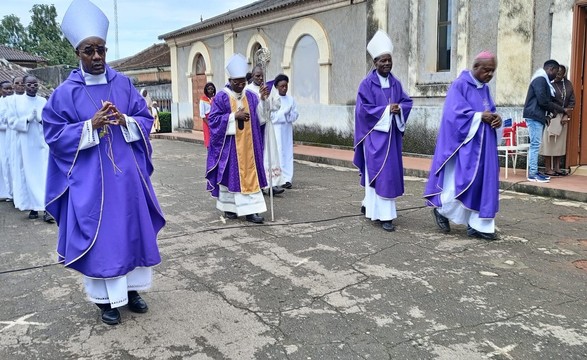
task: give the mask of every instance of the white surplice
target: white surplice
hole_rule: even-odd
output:
[[[0,199],[12,199],[12,188],[11,183],[9,158],[11,153],[11,136],[8,136],[8,122],[7,118],[8,110],[8,102],[11,97],[6,97],[0,98]]]
[[[282,171],[282,176],[283,182],[292,182],[294,171],[293,137],[293,124],[299,117],[295,100],[289,95],[280,96],[280,108],[271,113],[271,120],[274,129],[278,152],[280,157],[280,163]]]
[[[31,210],[40,211],[44,210],[46,177],[47,171],[49,150],[44,138],[43,128],[41,116],[43,108],[47,101],[44,97],[38,96],[31,97],[25,94],[15,97],[11,113],[8,119],[8,125],[15,133],[12,161],[12,178],[14,206],[21,210]]]
[[[282,175],[282,168],[279,159],[279,153],[277,147],[276,133],[273,125],[271,121],[266,121],[263,134],[264,140],[263,156],[265,173],[268,185],[273,186],[279,186],[284,184],[285,182]],[[270,97],[263,102],[260,98],[260,87],[253,83],[246,85],[245,89],[255,93],[259,99],[260,104],[267,104],[269,114],[269,118],[271,113],[278,110],[280,106],[280,100],[275,90],[271,90]],[[265,117],[265,114],[258,113],[259,117]]]

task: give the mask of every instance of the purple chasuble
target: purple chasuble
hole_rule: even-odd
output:
[[[226,135],[229,117],[232,112],[229,95],[224,91],[219,91],[214,98],[208,118],[210,133],[210,144],[208,152],[206,178],[207,182],[207,189],[215,199],[219,196],[219,184],[227,187],[230,192],[237,193],[241,192],[239,168],[236,146],[235,135]],[[263,162],[263,136],[257,112],[258,98],[256,94],[247,90],[243,90],[247,99],[249,108],[254,152],[255,163],[260,187],[264,189],[267,185]]]
[[[161,262],[157,244],[157,234],[164,225],[165,221],[150,180],[153,169],[151,161],[151,147],[148,137],[153,120],[144,100],[131,83],[130,79],[106,66],[108,84],[86,86],[80,69],[73,72],[54,92],[42,112],[45,139],[50,148],[46,192],[46,209],[54,216],[59,228],[57,251],[61,262],[89,277],[96,278],[109,278],[123,276],[137,267],[150,267]],[[100,144],[83,150],[78,150],[85,121],[91,119],[103,102],[110,101],[123,113],[136,120],[143,136],[141,140],[127,143],[119,126],[110,126],[107,134],[100,138]]]
[[[465,143],[475,113],[487,111],[495,112],[496,108],[487,85],[478,88],[469,71],[465,70],[452,84],[447,93],[434,156],[427,185],[424,194],[428,206],[442,207],[440,195],[443,189],[445,165],[449,160],[454,159],[455,163],[455,189],[456,199],[462,203],[466,208],[479,212],[479,218],[494,218],[499,208],[499,164],[497,150],[497,138],[496,131],[488,124],[481,122],[475,135],[469,142]]]
[[[353,164],[359,169],[361,177],[361,185],[365,187],[365,164],[369,174],[369,186],[373,187],[380,197],[392,199],[401,196],[404,192],[402,149],[403,132],[398,129],[395,119],[396,115],[392,114],[390,132],[382,132],[373,129],[379,120],[389,104],[398,103],[407,122],[412,106],[412,100],[403,90],[401,83],[390,73],[388,77],[390,88],[382,89],[376,70],[372,70],[370,74],[362,81],[359,87],[356,103],[355,115],[354,154]]]

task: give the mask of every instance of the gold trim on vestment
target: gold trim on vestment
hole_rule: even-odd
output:
[[[255,158],[251,120],[247,121],[244,121],[244,129],[238,129],[238,120],[235,119],[236,124],[236,131],[235,138],[237,158],[239,170],[239,176],[241,191],[242,194],[250,194],[259,192],[261,190],[259,183]],[[250,114],[249,106],[246,94],[243,94],[242,99],[242,109],[246,112]],[[235,114],[238,110],[237,100],[232,96],[230,97],[231,112]]]

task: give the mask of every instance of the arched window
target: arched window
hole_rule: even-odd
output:
[[[257,62],[256,53],[256,52],[260,49],[264,47],[258,42],[256,42],[251,48],[250,59],[252,59],[252,65],[255,66]]]
[[[197,75],[202,75],[206,74],[206,64],[204,59],[202,55],[201,54],[197,54],[196,57],[196,61],[194,62],[194,66],[195,68],[193,72],[194,73]]]
[[[298,104],[320,104],[320,78],[319,51],[317,43],[313,37],[309,35],[303,35],[298,41],[295,46],[292,59],[292,69],[291,90],[293,96]]]

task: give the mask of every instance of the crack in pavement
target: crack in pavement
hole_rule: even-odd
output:
[[[538,305],[530,307],[528,310],[519,312],[510,316],[502,317],[502,318],[470,325],[461,325],[446,329],[436,330],[430,333],[421,334],[414,334],[409,338],[405,340],[389,345],[389,349],[392,350],[404,344],[411,342],[415,342],[419,339],[434,337],[440,334],[447,333],[459,330],[470,330],[482,326],[486,326],[512,320],[523,316],[532,314],[539,310],[544,310],[542,305],[558,306],[576,302],[582,300],[571,300],[562,302],[554,304],[548,304],[547,300]]]

